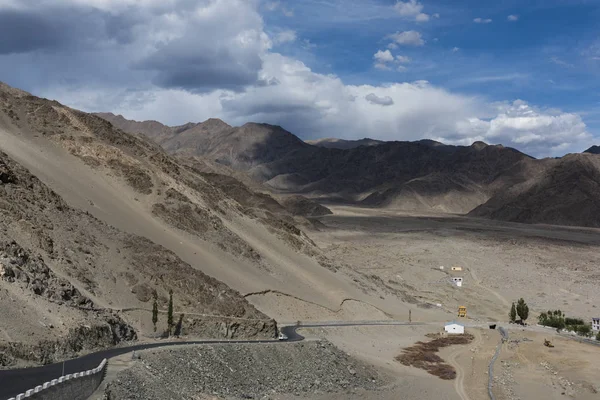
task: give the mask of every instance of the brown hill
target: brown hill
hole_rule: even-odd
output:
[[[516,222],[596,227],[600,227],[600,156],[585,154],[570,154],[559,160],[553,160],[546,162],[546,168],[531,179],[514,186],[505,192],[501,192],[468,214],[472,216],[484,217]]]
[[[348,140],[333,138],[322,138],[324,139],[311,140],[307,140],[306,143],[317,146],[327,148],[345,149],[349,149],[361,146],[372,146],[381,144],[386,142],[383,141],[367,138],[356,140]]]
[[[174,159],[149,140],[125,133],[102,119],[0,84],[0,228],[0,364],[19,363],[23,357],[32,362],[47,362],[90,349],[114,345],[118,341],[151,334],[150,311],[153,291],[158,294],[160,308],[165,308],[168,290],[174,290],[175,312],[186,314],[184,332],[205,337],[273,337],[276,327],[269,317],[249,303],[240,293],[274,291],[335,309],[348,296],[359,299],[365,295],[350,278],[334,272],[311,240],[295,225],[303,220],[290,214],[277,200],[266,194],[258,193],[232,177],[200,172],[192,166]],[[263,311],[272,309],[269,302],[261,302]],[[57,352],[44,352],[40,346],[49,346]],[[75,330],[79,325],[90,325],[90,330]],[[163,315],[158,329],[165,329]]]
[[[594,226],[594,222],[581,217],[595,211],[591,190],[578,192],[581,198],[568,200],[566,204],[577,203],[584,207],[578,216],[563,212],[558,200],[563,198],[549,186],[540,185],[557,166],[554,159],[536,160],[511,148],[477,142],[470,146],[451,146],[429,140],[413,142],[372,142],[367,138],[362,146],[359,141],[341,141],[330,139],[303,144],[292,134],[280,128],[262,124],[248,124],[243,127],[209,132],[205,128],[200,134],[192,134],[193,128],[188,131],[187,140],[196,146],[194,151],[188,152],[247,173],[255,181],[263,183],[273,191],[300,194],[324,201],[347,202],[376,207],[388,207],[411,211],[437,211],[459,213],[525,222],[537,222]],[[556,178],[566,180],[553,182],[558,187],[570,187],[578,182],[571,174],[562,173]],[[528,196],[545,200],[543,209],[555,211],[543,212],[533,204],[522,200]],[[515,209],[517,202],[523,210],[517,215]],[[593,146],[587,153],[596,152]]]
[[[200,124],[190,124],[188,129],[180,131],[161,145],[168,151],[179,155],[200,157],[197,162],[217,163],[248,174],[254,181],[265,184],[271,191],[302,194],[327,200],[362,202],[366,205],[391,207],[409,210],[432,210],[465,213],[484,202],[504,187],[498,178],[503,172],[522,160],[531,158],[515,150],[478,142],[470,146],[449,146],[430,140],[411,142],[385,142],[368,139],[353,141],[326,139],[305,143],[292,134],[277,126],[250,123],[238,128],[231,127],[219,120],[210,120]],[[132,130],[131,126],[119,119],[116,123],[125,130]]]
[[[154,335],[150,319],[152,294],[156,290],[163,308],[168,288],[174,290],[175,313],[185,313],[184,333],[204,337],[271,337],[276,326],[266,315],[290,321],[297,317],[299,309],[308,318],[321,318],[324,312],[336,317],[350,317],[367,309],[380,315],[407,309],[395,295],[389,299],[367,279],[340,268],[339,264],[328,259],[299,226],[312,227],[312,222],[289,212],[276,197],[255,190],[256,183],[245,184],[234,178],[240,172],[204,158],[174,157],[144,136],[128,134],[103,119],[0,84],[0,148],[6,155],[6,172],[0,172],[9,196],[0,208],[15,215],[6,218],[7,230],[0,240],[13,241],[26,252],[9,250],[20,258],[41,255],[45,264],[14,261],[17,265],[26,265],[25,272],[2,274],[18,276],[23,285],[0,280],[0,298],[15,299],[0,311],[0,346],[15,347],[10,342],[24,341],[29,347],[48,332],[40,328],[46,319],[63,327],[47,337],[57,340],[71,328],[95,319],[67,305],[60,311],[49,303],[48,298],[56,298],[57,285],[65,289],[60,301],[86,306],[92,305],[107,314],[105,327],[127,332],[132,328],[140,335]],[[266,136],[286,136],[278,129],[249,124],[236,135],[259,129]],[[54,206],[37,195],[43,191],[53,192],[64,204]],[[314,212],[310,201],[302,201],[297,209]],[[42,334],[24,339],[22,333],[36,330]],[[19,177],[26,175],[40,183],[38,187]],[[22,347],[12,358],[32,353]],[[51,259],[52,244],[59,258]],[[26,314],[22,314],[22,302],[27,303]],[[253,140],[254,134],[240,140]],[[0,360],[6,355],[0,347]],[[49,283],[40,286],[36,279]],[[163,315],[159,327],[164,330]]]

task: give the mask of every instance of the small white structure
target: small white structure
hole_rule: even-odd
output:
[[[600,331],[600,318],[592,318],[592,330],[595,331]]]
[[[464,268],[457,266],[451,267],[451,270],[454,271],[462,271],[463,269]]]
[[[463,278],[461,277],[451,277],[453,284],[457,286],[458,287],[462,287]]]
[[[454,322],[448,323],[446,324],[444,328],[445,332],[449,334],[464,334],[465,329],[464,325],[457,323],[453,321]]]
[[[439,266],[440,271],[441,270],[444,270],[444,266]]]

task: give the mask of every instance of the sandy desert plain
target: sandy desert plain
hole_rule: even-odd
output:
[[[508,328],[509,340],[503,344],[494,367],[493,390],[496,399],[596,399],[600,397],[600,347],[556,335],[554,331],[534,326],[540,311],[558,308],[573,316],[579,316],[587,320],[600,313],[599,231],[591,229],[505,223],[446,215],[415,215],[399,211],[328,205],[335,214],[319,219],[326,227],[309,235],[327,254],[362,276],[378,276],[389,290],[399,290],[423,303],[443,305],[430,308],[407,302],[413,322],[426,322],[423,326],[355,327],[305,329],[306,337],[325,337],[346,352],[383,369],[392,377],[389,385],[377,392],[331,395],[324,395],[318,399],[372,398],[377,399],[488,399],[488,365],[501,339],[500,332],[488,329],[488,321]],[[452,346],[442,349],[439,355],[457,370],[456,380],[442,380],[416,368],[405,366],[394,360],[401,350],[421,340],[430,340],[423,335],[442,330],[444,321],[453,321],[458,305],[467,305],[466,332],[474,335],[474,341],[468,345]],[[325,320],[340,319],[333,313],[305,307],[303,315],[291,310],[303,309],[301,304],[289,304],[290,313],[280,309],[280,319]],[[510,303],[524,296],[530,307],[529,327],[507,324]],[[384,319],[388,317],[377,310],[356,303],[346,305],[343,312],[357,319]],[[447,272],[440,271],[439,266],[444,266],[446,271],[452,266],[462,266],[463,287],[458,288],[446,282]],[[546,337],[554,343],[554,349],[542,346]],[[405,316],[395,315],[397,319],[408,319],[408,309]]]

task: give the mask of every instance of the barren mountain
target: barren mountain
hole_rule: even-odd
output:
[[[195,157],[245,172],[257,182],[263,183],[273,191],[303,194],[331,201],[362,202],[366,205],[392,207],[410,210],[436,210],[450,212],[466,213],[484,202],[503,187],[499,178],[503,172],[519,162],[531,158],[515,150],[498,146],[489,146],[481,142],[468,146],[449,146],[430,140],[414,142],[384,142],[368,139],[353,141],[326,139],[305,143],[292,134],[279,127],[265,124],[247,124],[239,128],[230,127],[219,120],[210,120],[178,133],[162,145],[170,152]],[[118,120],[119,126],[127,130],[132,130],[125,122]]]
[[[264,124],[247,124],[240,128],[231,128],[220,121],[210,123],[216,127],[214,131],[205,123],[196,125],[185,132],[185,146],[177,149],[167,148],[171,152],[199,156],[203,159],[247,173],[254,181],[264,184],[274,192],[301,194],[322,201],[361,204],[374,207],[388,207],[409,211],[436,211],[460,213],[514,221],[593,226],[597,224],[584,216],[595,212],[594,190],[582,189],[577,196],[565,199],[550,185],[542,184],[553,176],[555,187],[566,188],[584,184],[568,173],[557,173],[556,168],[580,170],[582,166],[573,164],[568,156],[564,160],[569,166],[557,165],[554,159],[536,160],[511,148],[477,142],[470,146],[451,146],[429,140],[413,142],[382,142],[365,139],[358,141],[327,139],[305,143],[281,128]],[[564,204],[578,204],[583,208],[578,215],[573,215]],[[545,200],[535,204],[523,201],[523,197],[531,196]],[[592,147],[585,153],[595,153],[598,148]],[[178,133],[170,141],[177,141]],[[514,207],[523,209],[518,214]],[[535,197],[529,190],[535,190]]]
[[[349,149],[361,146],[373,146],[381,144],[386,142],[383,141],[367,138],[356,140],[348,140],[333,138],[322,138],[324,139],[311,140],[307,140],[306,142],[313,145],[326,148]]]
[[[198,336],[221,337],[262,337],[274,335],[275,324],[269,317],[293,320],[300,310],[317,319],[324,310],[337,318],[365,313],[384,315],[405,311],[408,305],[398,301],[399,292],[392,295],[381,292],[378,286],[352,271],[344,271],[337,262],[329,260],[300,227],[311,228],[313,224],[295,213],[326,213],[323,208],[302,197],[293,200],[298,211],[291,212],[276,198],[253,189],[231,176],[210,172],[227,168],[206,159],[175,158],[147,138],[126,133],[99,117],[2,85],[0,89],[0,148],[6,155],[6,185],[12,196],[15,185],[26,181],[18,177],[26,175],[40,185],[23,184],[22,192],[47,191],[64,203],[51,207],[41,198],[20,197],[5,201],[13,207],[16,202],[23,210],[5,221],[19,227],[7,232],[6,241],[13,240],[31,257],[42,256],[49,271],[79,291],[71,297],[102,310],[115,310],[125,326],[129,325],[142,335],[153,335],[150,317],[152,293],[157,290],[162,308],[169,288],[174,290],[175,312],[185,314],[184,332]],[[0,337],[9,342],[18,340],[21,323],[33,329],[40,324],[33,308],[50,320],[46,300],[25,287],[10,285],[14,306],[2,320]],[[61,313],[53,309],[52,319],[64,314],[66,331],[86,319],[70,308]],[[31,312],[24,319],[18,302],[23,296],[32,298]],[[58,243],[65,248],[52,260],[44,234],[49,235],[56,250]],[[249,125],[236,133],[246,132],[250,141],[254,140],[253,129],[265,129],[256,125]],[[26,225],[28,214],[49,219],[51,223],[35,220]],[[267,128],[275,135],[283,135],[282,130]],[[301,147],[310,146],[293,137],[291,142],[299,142]],[[82,222],[74,223],[70,214],[76,215]],[[16,181],[9,177],[18,169]]]
[[[144,121],[142,122],[125,119],[122,115],[115,115],[111,113],[96,113],[95,115],[107,120],[120,129],[126,132],[141,134],[147,136],[154,141],[160,144],[174,135],[174,128],[166,126],[157,121]]]
[[[600,154],[600,146],[593,145],[595,146],[592,146],[586,150],[585,149],[584,153],[599,154]]]
[[[504,192],[500,192],[485,203],[471,211],[469,215],[517,222],[600,227],[600,157],[592,154],[570,154],[559,160],[553,160],[546,162],[547,168],[533,178],[514,186]]]

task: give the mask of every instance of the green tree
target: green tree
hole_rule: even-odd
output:
[[[158,308],[157,297],[157,293],[158,292],[154,291],[153,296],[153,304],[152,315],[152,319],[154,330],[155,333],[157,329],[157,327],[156,327],[158,320]]]
[[[596,336],[596,340],[600,341],[600,331],[599,331]]]
[[[591,336],[592,331],[590,325],[585,324],[583,325],[578,325],[576,331],[578,335],[582,336],[587,337]]]
[[[516,309],[515,304],[513,301],[509,314],[510,322],[513,323],[516,321],[517,312]]]
[[[520,298],[517,303],[516,307],[516,311],[522,323],[523,323],[527,320],[529,312],[529,309],[526,303],[523,298]]]
[[[170,337],[172,326],[173,328],[173,293],[172,288],[169,292],[168,313],[167,317],[168,333]]]

